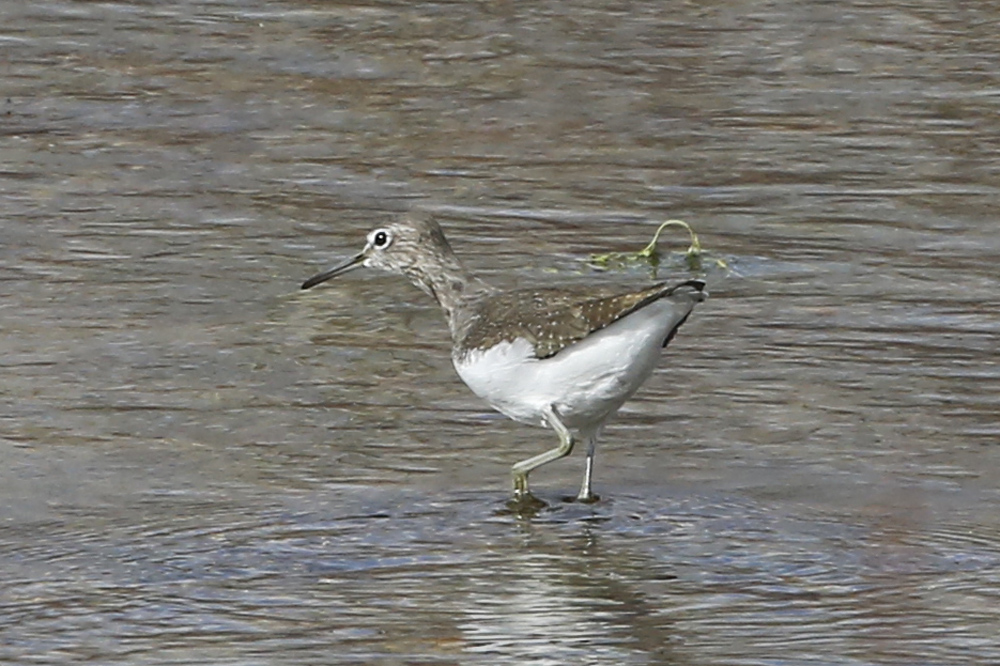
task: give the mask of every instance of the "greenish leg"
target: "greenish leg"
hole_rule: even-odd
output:
[[[577,501],[588,503],[594,502],[598,500],[597,496],[593,494],[591,486],[592,480],[594,459],[597,439],[597,433],[591,433],[587,438],[588,447],[585,470],[583,480],[580,491],[577,497]]]
[[[562,423],[554,406],[550,405],[545,412],[545,418],[547,423],[556,433],[559,438],[559,445],[555,448],[533,457],[515,464],[512,468],[512,472],[515,498],[520,498],[529,495],[528,486],[528,476],[531,471],[545,464],[564,457],[570,454],[575,443],[572,435],[566,426]]]

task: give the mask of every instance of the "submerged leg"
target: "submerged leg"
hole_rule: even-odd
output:
[[[559,445],[555,448],[513,465],[512,471],[515,499],[528,495],[528,474],[535,469],[547,463],[569,455],[574,447],[574,438],[566,426],[562,423],[554,406],[550,405],[545,412],[545,418],[548,425],[555,431],[559,438]]]
[[[591,486],[592,481],[594,458],[598,433],[597,431],[587,434],[587,442],[588,446],[585,470],[582,485],[577,497],[577,501],[590,503],[597,501],[598,497],[593,494]]]

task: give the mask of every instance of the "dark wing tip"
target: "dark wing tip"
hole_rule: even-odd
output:
[[[705,290],[706,282],[700,279],[691,279],[680,283],[671,288],[669,293],[672,294],[678,290],[687,287],[693,289],[698,295],[697,300],[700,302],[705,300],[710,294]]]
[[[686,287],[684,286],[690,287],[700,292],[704,291],[706,284],[705,280],[697,279],[692,279],[682,282],[675,286],[675,288]]]

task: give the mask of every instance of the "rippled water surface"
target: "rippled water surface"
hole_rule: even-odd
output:
[[[15,664],[1000,664],[1000,190],[1000,17],[992,3],[613,3],[43,2],[0,7],[0,161],[0,662]],[[598,454],[595,505],[570,503],[582,469],[581,453],[534,473],[533,489],[550,507],[533,516],[505,513],[509,465],[554,445],[553,434],[495,416],[462,385],[449,365],[446,326],[431,300],[397,277],[358,271],[307,293],[297,289],[304,278],[359,249],[366,231],[412,205],[435,211],[460,254],[486,279],[503,286],[648,278],[638,266],[599,273],[585,263],[589,253],[640,249],[665,218],[687,219],[707,249],[710,298],[688,322],[647,384],[608,427]],[[685,267],[669,256],[659,276],[684,277]],[[684,249],[686,240],[671,230],[663,249]]]

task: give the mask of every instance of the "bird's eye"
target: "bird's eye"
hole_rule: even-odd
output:
[[[387,247],[391,241],[391,237],[388,231],[384,230],[378,230],[373,233],[371,242],[374,247],[379,249]]]

